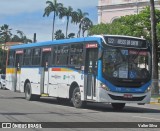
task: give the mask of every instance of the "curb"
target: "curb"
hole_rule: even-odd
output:
[[[153,104],[160,105],[160,98],[151,98],[150,104]]]

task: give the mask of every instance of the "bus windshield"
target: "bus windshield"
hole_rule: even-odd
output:
[[[142,79],[148,80],[150,77],[150,54],[148,50],[136,49],[130,49],[114,47],[106,47],[104,50],[103,55],[103,59],[102,57],[103,63],[103,76],[106,78],[125,79],[127,80],[127,79],[131,80]]]

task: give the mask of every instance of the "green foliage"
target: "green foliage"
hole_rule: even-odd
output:
[[[80,9],[76,9],[78,10],[76,11],[75,12],[71,6],[68,6],[68,8],[64,7],[62,3],[58,3],[57,0],[53,0],[53,2],[49,1],[46,2],[47,6],[46,8],[45,6],[43,17],[46,16],[48,17],[52,12],[54,13],[53,20],[52,35],[52,39],[53,41],[53,37],[55,33],[54,34],[54,29],[55,21],[57,17],[55,16],[58,16],[61,20],[64,17],[66,17],[66,39],[68,36],[68,30],[69,22],[76,24],[79,23],[79,28],[78,32],[77,37],[80,37],[81,33],[81,29],[82,31],[82,36],[84,36],[85,31],[87,31],[93,24],[91,20],[87,17],[86,16],[90,15],[86,12],[84,12]],[[85,23],[84,21],[85,19]]]
[[[90,34],[90,35],[97,34],[106,34],[123,35],[134,36],[139,37],[143,36],[145,38],[149,40],[151,40],[151,36],[150,32],[151,28],[150,14],[150,10],[149,7],[147,7],[139,13],[140,14],[134,15],[123,16],[118,19],[114,20],[113,23],[108,24],[104,24],[102,23],[94,26],[89,30]],[[156,10],[155,13],[156,11],[157,29],[156,27],[157,31],[158,40],[160,43],[160,10]]]
[[[17,30],[17,34],[19,34],[21,32],[20,36],[16,35],[13,35],[11,32],[12,29],[9,28],[9,25],[5,24],[1,26],[0,27],[0,73],[5,73],[5,68],[6,62],[7,52],[1,48],[3,43],[4,44],[7,42],[17,42],[28,43],[33,41],[29,39],[24,35],[25,34],[21,31],[18,32]]]
[[[64,33],[63,34],[62,30],[57,30],[55,33],[55,38],[56,40],[63,39],[65,38]]]
[[[6,54],[8,53],[0,48],[0,74],[5,74],[5,70],[6,60]]]
[[[55,21],[55,17],[58,16],[63,9],[63,4],[61,3],[57,3],[57,0],[53,0],[53,2],[51,1],[46,1],[47,6],[44,11],[43,17],[47,16],[48,17],[53,11],[54,16],[53,17],[53,24],[52,27],[53,25],[52,30],[52,41],[54,38],[54,29]]]
[[[75,37],[75,33],[70,33],[68,36],[68,38],[74,38]]]

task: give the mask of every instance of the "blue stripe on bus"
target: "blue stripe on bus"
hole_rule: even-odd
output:
[[[100,38],[98,37],[87,37],[89,38],[85,37],[83,38],[74,38],[70,39],[58,40],[53,41],[41,42],[35,43],[23,44],[12,46],[11,45],[10,49],[20,49],[32,47],[37,47],[46,46],[55,45],[61,44],[65,44],[69,43],[67,44],[74,43],[82,42],[89,41],[100,41]]]
[[[110,91],[114,92],[127,93],[144,93],[151,84],[151,81],[148,82],[142,86],[137,88],[135,87],[128,87],[130,88],[124,87],[118,87],[112,84],[108,81],[105,79],[101,77],[99,80],[105,84],[110,90]]]

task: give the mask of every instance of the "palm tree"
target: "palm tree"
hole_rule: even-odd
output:
[[[85,31],[89,30],[89,28],[93,26],[93,24],[91,20],[89,18],[85,17],[81,22],[82,27],[81,25],[82,29],[82,34],[83,38],[84,36]]]
[[[17,35],[15,35],[13,36],[11,41],[14,42],[21,42],[21,38]]]
[[[27,43],[31,43],[32,41],[33,40],[28,39],[25,34],[21,31],[19,30],[15,30],[18,32],[16,33],[20,35],[20,42]]]
[[[12,33],[11,35],[11,30],[13,30],[9,28],[9,25],[5,24],[4,25],[0,27],[0,34],[3,41],[5,45],[4,44],[4,49],[6,47],[6,42],[10,41]],[[3,66],[2,67],[2,72],[5,73],[6,63],[5,64],[6,60],[5,62],[6,58],[6,51],[4,50],[2,52],[3,56],[2,54],[2,61],[1,59],[2,63]]]
[[[75,33],[70,33],[68,36],[68,38],[74,38],[75,37]]]
[[[68,27],[70,19],[70,16],[72,18],[73,13],[73,9],[70,5],[68,8],[64,7],[62,12],[60,14],[60,18],[61,18],[65,16],[67,17],[66,31],[66,39],[67,37]]]
[[[47,6],[44,11],[43,17],[46,16],[48,17],[53,11],[54,13],[53,17],[53,21],[52,36],[52,41],[54,38],[54,31],[55,17],[59,15],[59,13],[63,7],[63,4],[61,3],[57,3],[57,0],[53,0],[53,2],[49,1],[46,1]]]
[[[82,22],[85,17],[89,15],[87,12],[82,12],[81,8],[80,10],[79,8],[77,11],[77,22],[80,23],[79,26],[79,30],[77,36],[78,37],[80,37],[81,29],[82,28],[81,25],[82,27]]]
[[[55,38],[56,40],[63,39],[65,38],[64,33],[63,34],[62,30],[57,30],[55,33]]]
[[[0,27],[1,31],[0,29],[0,34],[4,41],[4,43],[8,42],[10,39],[12,35],[11,30],[13,30],[9,28],[9,25],[5,24],[4,25]]]

